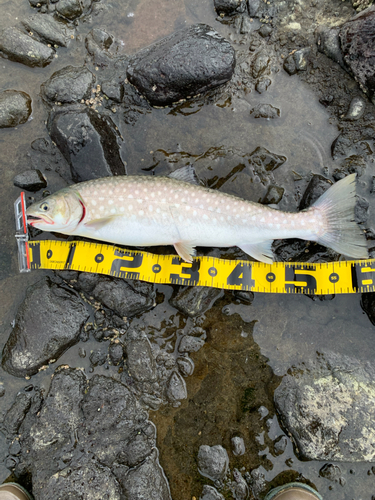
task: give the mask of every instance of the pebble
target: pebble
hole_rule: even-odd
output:
[[[363,115],[365,111],[366,105],[365,101],[360,97],[354,97],[351,101],[349,107],[349,108],[344,118],[346,120],[351,121],[355,121],[360,119]]]
[[[211,446],[206,445],[202,445],[199,449],[198,454],[198,468],[199,472],[202,476],[207,477],[213,481],[222,481],[227,472],[229,463],[229,458],[227,452],[221,445]]]
[[[232,449],[232,451],[235,456],[240,456],[244,454],[246,450],[245,447],[244,439],[243,438],[239,436],[236,436],[231,439]]]
[[[47,183],[46,179],[43,174],[39,170],[35,169],[36,170],[30,169],[19,174],[14,177],[13,182],[14,185],[28,191],[35,192],[39,190],[47,187]]]

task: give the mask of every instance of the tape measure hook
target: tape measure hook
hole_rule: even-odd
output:
[[[27,221],[26,214],[26,208],[25,193],[22,191],[19,197],[15,202],[14,205],[16,232],[15,236],[16,238],[18,249],[18,256],[19,268],[20,272],[30,272],[30,263],[28,241]]]

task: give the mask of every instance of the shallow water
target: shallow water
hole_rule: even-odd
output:
[[[360,307],[360,296],[339,296],[327,301],[313,300],[308,297],[257,294],[251,305],[235,304],[226,296],[206,316],[206,324],[227,324],[231,339],[227,338],[222,331],[209,337],[204,347],[192,356],[196,366],[194,374],[187,379],[188,399],[178,408],[166,408],[152,415],[157,425],[161,461],[171,485],[174,500],[191,498],[191,494],[200,495],[201,479],[194,467],[199,444],[226,444],[230,432],[238,430],[234,415],[241,392],[236,392],[235,365],[247,349],[252,350],[252,335],[259,353],[269,359],[264,369],[272,388],[278,381],[274,375],[283,375],[293,364],[315,358],[317,352],[327,349],[371,362],[375,357],[374,328]],[[128,173],[163,174],[167,164],[175,160],[194,163],[199,176],[207,181],[226,176],[241,157],[262,146],[273,152],[287,157],[287,161],[274,172],[275,181],[287,189],[279,208],[295,210],[299,201],[294,194],[294,172],[305,174],[311,171],[322,174],[331,167],[330,146],[338,134],[337,126],[329,124],[329,116],[314,94],[298,78],[281,71],[273,75],[271,88],[261,96],[254,91],[218,105],[193,103],[171,109],[156,109],[141,116],[133,126],[121,125]],[[59,69],[67,65],[83,65],[85,60],[84,37],[94,27],[101,27],[115,36],[124,52],[129,54],[181,27],[198,22],[207,23],[235,43],[238,38],[229,26],[216,22],[211,0],[140,0],[134,1],[101,2],[97,14],[78,26],[80,37],[69,49],[59,49],[57,59],[44,69],[26,67],[0,58],[0,89],[17,89],[25,91],[32,97],[33,107],[32,120],[16,129],[0,130],[0,198],[2,202],[0,225],[0,349],[4,345],[11,330],[11,322],[28,286],[42,277],[42,271],[20,276],[18,272],[14,228],[13,203],[20,192],[12,183],[13,176],[28,168],[27,153],[31,141],[46,135],[47,111],[39,96],[40,85]],[[320,477],[318,472],[324,462],[301,462],[295,457],[290,443],[282,457],[271,456],[266,444],[259,454],[264,464],[266,479],[271,480],[281,472],[296,471],[314,483],[326,498],[335,500],[370,499],[373,492],[373,476],[368,474],[371,464],[339,464],[346,482],[345,488]],[[168,320],[177,326],[186,321],[166,302],[173,288],[167,286],[158,288],[165,301],[136,321],[154,328],[154,342],[166,346],[170,340],[163,321]],[[32,12],[25,0],[8,1],[0,0],[0,28],[11,25]],[[0,369],[0,380],[6,386],[6,394],[0,401],[1,414],[11,404],[16,393],[30,382],[12,377]],[[249,109],[259,102],[271,103],[281,109],[281,119],[273,121],[250,119]],[[250,200],[259,201],[259,192],[239,175],[225,189]],[[89,362],[78,357],[78,344],[63,355],[57,363],[89,368]],[[259,434],[269,432],[258,414],[252,417],[256,430],[247,430],[250,439],[263,441]],[[47,388],[55,364],[31,379],[31,383]],[[209,149],[214,153],[210,166],[202,159]],[[246,467],[256,459],[247,459],[245,454],[238,466]],[[223,150],[234,152],[231,160],[218,154]],[[0,482],[8,476],[7,470],[0,465]],[[93,339],[84,345],[88,352],[97,344]],[[220,390],[212,392],[217,380],[221,381]],[[5,453],[0,437],[0,456]],[[243,325],[248,325],[248,332],[243,336]],[[196,436],[202,431],[206,442]],[[105,373],[99,366],[94,373]]]

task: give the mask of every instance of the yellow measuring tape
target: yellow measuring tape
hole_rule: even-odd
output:
[[[26,250],[30,269],[73,270],[104,274],[126,279],[135,279],[155,283],[174,284],[194,286],[207,286],[225,289],[272,293],[334,294],[353,293],[362,293],[375,291],[375,259],[356,261],[343,261],[324,263],[294,263],[276,262],[271,265],[258,262],[240,260],[226,260],[213,257],[197,257],[190,265],[174,255],[157,255],[147,252],[124,249],[111,245],[77,241],[43,241],[27,241]]]

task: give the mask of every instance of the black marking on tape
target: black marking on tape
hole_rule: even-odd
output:
[[[70,246],[69,252],[65,263],[65,269],[70,269],[73,262],[74,255],[76,250],[76,243],[72,243]]]

